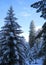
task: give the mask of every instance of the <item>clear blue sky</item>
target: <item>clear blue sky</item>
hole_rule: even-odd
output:
[[[22,29],[24,32],[25,33],[28,35],[30,23],[33,19],[34,21],[36,26],[42,26],[44,22],[44,19],[42,18],[40,18],[40,13],[36,13],[36,9],[30,7],[30,5],[36,1],[39,1],[37,0],[0,0],[0,29],[2,25],[3,27],[4,23],[4,18],[6,17],[7,13],[8,10],[11,5],[13,6],[14,12],[16,15],[14,15],[18,18],[17,22],[22,26]]]

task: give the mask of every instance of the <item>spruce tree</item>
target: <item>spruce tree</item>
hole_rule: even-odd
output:
[[[2,58],[3,56],[2,63],[0,65],[19,65],[19,55],[17,47],[17,43],[19,38],[19,34],[23,32],[20,30],[20,26],[21,27],[16,21],[17,19],[18,18],[14,17],[14,10],[12,8],[11,6],[10,9],[9,9],[6,17],[5,18],[5,22],[4,20],[5,24],[2,28],[1,33],[2,31],[3,36],[0,40],[0,43],[2,43]]]
[[[44,17],[42,18],[46,19],[46,0],[41,0],[37,2],[36,2],[30,6],[37,9],[36,13],[37,11],[37,13],[40,12],[42,13],[40,17]],[[44,42],[42,48],[42,52],[45,57],[44,61],[45,60],[46,62],[46,22],[45,22],[42,27],[42,31],[38,34],[37,39],[39,36],[40,38],[42,34],[43,36],[43,38]],[[46,63],[45,61],[43,65],[46,65]]]
[[[29,37],[29,43],[31,48],[32,48],[35,42],[35,28],[34,21],[32,19],[30,26]]]

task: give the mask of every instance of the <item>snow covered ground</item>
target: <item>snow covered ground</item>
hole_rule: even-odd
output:
[[[43,62],[42,58],[36,60],[37,63],[35,63],[35,61],[30,64],[33,65],[42,65],[43,63]]]

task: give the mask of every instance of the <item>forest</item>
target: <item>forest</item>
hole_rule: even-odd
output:
[[[18,19],[15,14],[17,13],[14,13],[14,9],[13,6],[10,6],[10,7],[7,12],[4,13],[7,13],[6,16],[3,17],[5,17],[3,21],[5,23],[3,25],[0,23],[2,26],[0,30],[0,65],[46,65],[46,20],[45,22],[43,21],[44,24],[42,24],[41,29],[40,27],[37,31],[36,28],[34,20],[35,19],[31,20],[29,27],[29,34],[28,38],[29,38],[27,43],[27,41],[23,35],[22,36],[23,32],[23,31],[21,27],[23,25],[20,25],[17,21]],[[30,5],[30,9],[31,7],[34,11],[36,8],[36,13],[38,13],[38,15],[40,11],[41,15],[40,13],[40,20],[42,17],[45,21],[46,19],[46,0],[39,0],[31,4]],[[26,22],[25,26],[26,28],[26,24],[27,24]]]

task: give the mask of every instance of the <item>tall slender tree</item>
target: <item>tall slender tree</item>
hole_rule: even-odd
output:
[[[32,48],[35,42],[35,28],[34,21],[32,19],[30,26],[29,37],[29,43],[31,48]]]
[[[9,11],[8,9],[7,17],[5,17],[5,24],[2,28],[1,33],[2,31],[3,36],[0,40],[0,43],[2,43],[2,58],[3,56],[2,63],[0,65],[19,65],[19,57],[18,50],[16,46],[17,46],[17,43],[19,38],[19,34],[23,32],[20,30],[20,26],[21,27],[16,21],[17,19],[18,18],[14,17],[14,12],[13,14],[14,11],[12,7],[10,7]]]
[[[42,13],[40,17],[44,17],[42,18],[46,19],[46,0],[41,0],[37,2],[36,2],[30,6],[37,9],[36,13],[37,11],[37,13],[40,12]],[[43,65],[46,65],[46,21],[42,27],[42,31],[38,34],[37,39],[39,36],[40,38],[42,34],[43,36],[43,38],[44,42],[42,48],[43,55],[45,56],[44,62]]]

